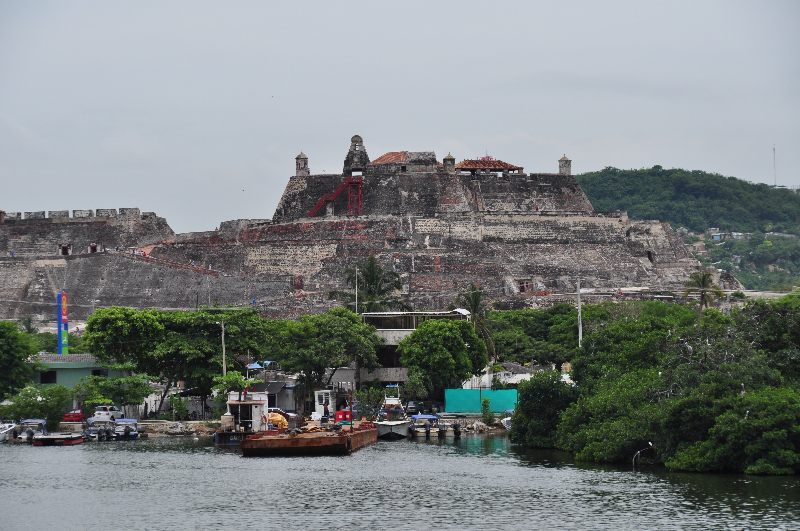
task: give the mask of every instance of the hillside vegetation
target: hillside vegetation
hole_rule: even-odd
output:
[[[583,348],[577,348],[577,312],[570,304],[543,310],[493,312],[492,318],[505,322],[505,336],[498,343],[498,357],[522,361],[536,359],[539,364],[571,362],[571,386],[555,371],[542,371],[518,385],[519,399],[512,421],[511,441],[531,447],[554,447],[569,450],[581,461],[629,463],[639,452],[639,462],[661,464],[672,470],[732,472],[754,474],[797,474],[800,468],[800,290],[776,301],[754,301],[732,310],[730,317],[710,308],[700,321],[694,308],[662,302],[608,303],[583,307]]]
[[[695,255],[705,265],[711,265],[731,272],[749,289],[786,291],[800,284],[800,239],[789,235],[800,235],[800,195],[764,184],[755,184],[735,178],[695,170],[669,169],[656,166],[650,169],[624,170],[609,167],[599,171],[576,176],[596,210],[626,210],[632,219],[655,219],[669,222],[675,229],[682,227],[701,235],[711,227],[717,227],[722,232],[752,233],[750,240],[733,240],[711,241],[707,234],[700,238],[690,235],[686,237],[689,242],[705,239],[706,251]],[[786,234],[781,236],[770,232]]]

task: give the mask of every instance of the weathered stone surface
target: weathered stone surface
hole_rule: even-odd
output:
[[[346,289],[343,271],[375,255],[381,264],[401,276],[404,298],[417,309],[442,309],[473,282],[482,285],[492,297],[513,309],[575,301],[576,277],[580,276],[586,302],[667,296],[701,268],[668,224],[645,220],[630,220],[625,212],[596,212],[562,159],[560,173],[459,173],[452,167],[453,157],[444,158],[447,165],[437,164],[434,152],[391,152],[370,163],[362,138],[354,135],[341,175],[307,175],[301,170],[290,178],[272,220],[227,220],[215,231],[174,234],[162,217],[134,208],[98,209],[96,218],[32,218],[27,212],[25,221],[8,213],[0,229],[0,251],[14,251],[18,258],[0,261],[0,298],[26,303],[0,303],[0,318],[55,311],[49,305],[59,290],[65,290],[78,300],[100,299],[100,306],[118,304],[136,307],[190,308],[199,303],[253,305],[269,316],[289,317],[323,311],[340,303],[326,300],[329,291]],[[354,172],[361,172],[362,215],[348,216],[349,190],[345,190],[314,218],[306,217],[316,204]],[[84,254],[92,242],[100,249],[143,249],[148,257],[107,253]],[[730,289],[741,286],[734,277],[719,279]],[[70,250],[69,256],[59,256],[65,244]],[[89,311],[75,307],[76,316]]]
[[[69,218],[69,211],[67,210],[58,210],[56,211],[49,211],[48,213],[48,217],[52,219],[57,218]]]

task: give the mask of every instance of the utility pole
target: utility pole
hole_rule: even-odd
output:
[[[358,270],[356,265],[355,276],[355,313],[358,314]]]
[[[224,318],[221,319],[222,342],[223,364],[223,376],[225,376],[227,371],[226,370],[226,362],[225,339],[225,335]]]
[[[773,163],[774,181],[774,185],[777,186],[776,167],[776,160],[775,147],[775,143],[773,146]]]
[[[580,295],[580,278],[578,275],[577,280],[577,298],[578,320],[578,332],[579,348],[581,348],[582,342],[582,315]]]

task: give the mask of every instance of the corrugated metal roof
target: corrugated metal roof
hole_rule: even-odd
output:
[[[455,169],[481,169],[504,170],[520,170],[523,168],[498,160],[465,160],[455,165]]]
[[[49,363],[96,363],[97,361],[95,357],[91,354],[86,353],[64,354],[53,354],[40,352],[37,357],[39,362],[46,364]]]

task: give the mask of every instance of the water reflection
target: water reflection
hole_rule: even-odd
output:
[[[796,477],[756,477],[672,473],[660,468],[644,468],[633,472],[630,467],[576,462],[568,453],[551,450],[528,450],[510,445],[504,436],[466,436],[460,439],[381,442],[344,457],[243,459],[237,449],[215,448],[210,437],[155,438],[135,441],[85,444],[70,448],[35,448],[19,445],[0,445],[0,458],[3,462],[0,501],[5,514],[37,514],[37,526],[63,527],[64,515],[107,514],[107,499],[121,500],[131,527],[144,529],[197,527],[224,528],[300,527],[402,529],[433,527],[440,529],[575,529],[788,529],[797,528],[800,480]],[[81,530],[107,527],[99,520],[81,521]]]

